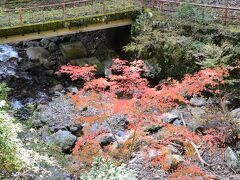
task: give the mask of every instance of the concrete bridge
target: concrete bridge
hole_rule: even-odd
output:
[[[37,39],[54,36],[64,35],[109,28],[130,25],[132,24],[132,20],[139,14],[141,7],[138,3],[138,1],[132,0],[83,0],[79,1],[74,1],[58,4],[50,4],[38,6],[12,9],[0,8],[0,43],[7,43],[23,41]]]
[[[109,28],[130,25],[132,24],[132,20],[138,15],[143,7],[148,7],[157,10],[163,14],[172,15],[181,4],[188,4],[201,11],[211,12],[218,21],[226,25],[230,22],[239,23],[240,21],[240,7],[230,7],[226,4],[225,6],[218,6],[203,4],[189,3],[185,3],[178,0],[77,0],[79,1],[64,0],[65,3],[55,4],[36,5],[29,8],[30,2],[27,7],[20,7],[12,9],[9,9],[0,4],[0,43],[7,43],[23,41],[63,35]]]

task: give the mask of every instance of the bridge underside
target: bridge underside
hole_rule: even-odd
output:
[[[55,30],[42,31],[38,32],[30,33],[22,35],[14,35],[7,37],[0,37],[0,44],[10,43],[14,43],[22,41],[27,41],[37,39],[45,38],[49,37],[65,35],[78,33],[83,32],[93,31],[98,30],[111,28],[124,26],[131,25],[132,23],[132,19],[121,19],[123,20],[118,20],[107,22],[101,23],[91,24],[87,26],[78,27],[64,28],[59,29]]]
[[[117,27],[131,25],[133,21],[132,21],[137,15],[140,11],[129,11],[127,12],[115,13],[100,15],[89,17],[82,17],[73,19],[54,21],[38,24],[30,24],[22,26],[9,27],[5,28],[0,28],[0,44],[20,42],[21,41],[27,41],[31,40],[44,38],[48,37],[65,35],[78,33],[83,32],[98,30]]]

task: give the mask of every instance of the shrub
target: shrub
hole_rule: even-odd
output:
[[[81,180],[100,180],[98,179],[105,180],[119,180],[117,179],[126,180],[137,180],[135,172],[128,170],[123,167],[119,167],[117,166],[112,162],[108,160],[104,160],[103,158],[96,158],[92,165],[92,167],[89,172],[82,174],[80,177]]]
[[[8,95],[8,93],[10,89],[8,88],[6,83],[2,83],[1,85],[0,83],[0,100],[6,100]]]
[[[194,147],[196,152],[197,144],[202,144],[201,147],[210,146],[215,138],[216,143],[220,143],[218,135],[224,139],[221,133],[210,132],[206,135],[200,135],[189,130],[184,126],[177,127],[173,125],[169,125],[162,122],[161,118],[163,114],[172,108],[177,106],[181,103],[188,103],[187,96],[200,95],[202,91],[208,91],[212,93],[220,91],[216,88],[223,84],[223,76],[228,75],[227,69],[222,68],[201,70],[193,75],[185,75],[181,82],[169,79],[153,88],[149,86],[147,81],[141,76],[146,70],[143,61],[140,60],[129,63],[125,60],[115,59],[113,64],[110,70],[114,73],[107,78],[101,78],[89,80],[90,79],[83,76],[79,77],[85,80],[85,85],[81,91],[75,95],[71,95],[77,109],[84,107],[90,106],[98,110],[99,113],[91,116],[79,115],[78,120],[87,125],[83,127],[84,135],[77,141],[73,152],[77,160],[82,163],[88,162],[95,157],[100,155],[112,159],[118,157],[128,161],[139,142],[145,142],[146,150],[156,149],[159,150],[164,146],[176,141],[184,145]],[[133,133],[128,140],[122,144],[118,142],[117,137],[107,119],[115,113],[125,114],[129,121],[128,130]],[[102,148],[95,139],[98,135],[103,135],[109,132],[101,126],[91,131],[91,126],[95,123],[104,123],[108,125],[117,143],[117,148],[111,147]],[[145,126],[146,127],[155,125],[167,128],[162,140],[155,140],[144,131]],[[86,68],[68,66],[68,74],[73,75],[82,71],[85,72]],[[161,163],[162,157],[156,157],[154,160],[155,163]]]
[[[204,12],[204,10],[200,10],[195,6],[191,4],[189,4],[190,2],[189,0],[185,0],[183,4],[177,8],[177,10],[175,14],[175,18],[182,21],[191,21],[200,23],[205,24],[209,22],[210,22],[210,18],[208,13]],[[196,1],[196,3],[199,3],[199,1]]]
[[[23,163],[20,158],[18,152],[18,133],[17,135],[18,127],[12,121],[11,117],[10,117],[4,112],[0,110],[0,172],[3,171],[5,171],[9,173],[13,171],[16,171],[21,169],[23,165]]]

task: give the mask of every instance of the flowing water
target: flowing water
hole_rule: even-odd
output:
[[[18,58],[18,54],[17,51],[11,46],[6,44],[4,45],[0,45],[0,61],[6,61],[11,58],[13,57]]]
[[[0,45],[0,81],[8,76],[15,76],[16,74],[17,65],[18,55],[17,51],[12,46],[5,44],[7,45]]]

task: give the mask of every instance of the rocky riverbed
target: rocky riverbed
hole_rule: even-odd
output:
[[[29,148],[33,148],[40,153],[46,154],[53,157],[59,162],[55,165],[43,164],[38,164],[39,169],[38,173],[30,172],[19,176],[24,178],[37,179],[76,179],[78,175],[75,170],[81,169],[81,164],[77,164],[70,153],[77,139],[81,138],[83,134],[83,128],[89,124],[76,123],[76,116],[81,115],[87,117],[93,117],[100,112],[91,106],[80,107],[76,110],[74,105],[70,98],[66,96],[66,92],[77,93],[81,85],[81,82],[70,82],[66,76],[54,74],[61,66],[69,63],[81,66],[87,63],[91,65],[96,64],[99,76],[103,76],[106,72],[107,67],[111,65],[111,59],[119,56],[109,41],[107,31],[97,31],[93,33],[86,33],[68,36],[56,37],[8,45],[0,45],[0,82],[6,82],[11,89],[9,96],[14,116],[25,125],[25,129],[20,135],[24,145]],[[204,170],[215,177],[239,179],[238,173],[240,169],[239,159],[240,155],[240,145],[238,140],[240,139],[240,110],[237,103],[233,106],[228,102],[221,102],[216,98],[206,98],[194,96],[189,101],[190,103],[186,106],[181,106],[170,111],[161,118],[163,122],[177,126],[186,126],[189,130],[204,134],[206,130],[219,127],[224,124],[227,127],[234,124],[233,134],[228,135],[229,139],[227,144],[227,148],[222,148],[223,152],[217,152],[212,156],[205,152],[201,152],[203,159],[209,163],[214,164],[210,167],[204,167]],[[89,128],[93,131],[101,126],[105,129],[107,133],[94,137],[101,147],[111,144],[111,148],[117,148],[118,144],[123,144],[133,136],[133,132],[128,129],[129,119],[123,114],[115,114],[107,118],[107,123],[95,123]],[[125,168],[133,170],[137,173],[138,179],[166,179],[170,173],[154,166],[146,166],[143,154],[137,150]],[[184,162],[183,147],[171,145],[166,148],[171,152],[167,158],[170,166],[174,166],[178,163]],[[162,126],[146,127],[145,131],[153,137],[160,137],[164,130]],[[228,111],[223,112],[220,107],[219,104],[224,104],[230,107]],[[150,155],[153,157],[159,152],[154,152]],[[238,96],[231,101],[239,101]],[[225,157],[221,157],[222,153]],[[194,162],[198,165],[198,161]]]

